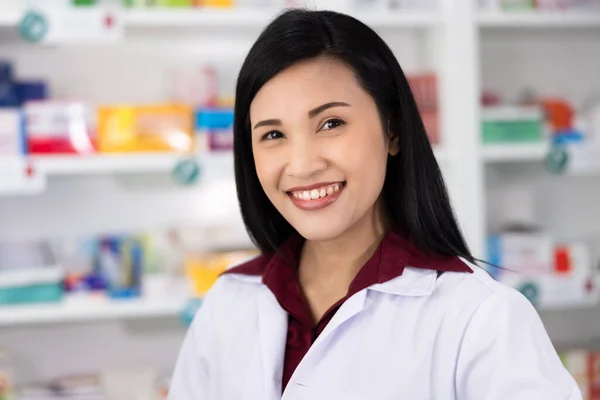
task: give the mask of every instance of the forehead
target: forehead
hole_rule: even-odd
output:
[[[353,104],[361,101],[361,97],[367,96],[358,83],[352,70],[343,62],[329,58],[319,58],[300,62],[286,69],[275,76],[262,87],[254,98],[250,108],[251,119],[258,118],[262,116],[277,117],[279,112],[290,112],[296,110],[308,110],[330,101],[344,101]]]

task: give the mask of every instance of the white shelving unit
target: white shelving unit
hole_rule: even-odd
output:
[[[482,146],[482,156],[484,161],[488,163],[500,163],[523,162],[542,162],[549,151],[549,145],[542,143],[536,143],[534,144],[494,145],[486,145]]]
[[[68,156],[35,156],[27,158],[35,170],[49,176],[64,175],[104,174],[137,173],[171,172],[181,160],[186,158],[186,155],[172,154],[110,154],[112,155]]]
[[[188,298],[149,298],[114,300],[103,298],[83,298],[75,297],[56,304],[24,305],[18,305],[6,307],[0,307],[0,327],[12,327],[47,324],[84,323],[111,320],[125,320],[147,318],[176,318],[184,308]]]
[[[513,99],[524,84],[529,83],[553,95],[571,96],[580,102],[590,87],[600,91],[597,73],[600,69],[600,13],[520,13],[478,12],[475,0],[439,0],[439,10],[428,12],[357,13],[357,17],[378,30],[391,47],[406,72],[433,70],[438,74],[442,141],[434,151],[443,171],[457,215],[474,254],[485,259],[485,238],[496,209],[492,203],[497,193],[515,184],[533,185],[539,193],[538,217],[553,231],[567,239],[579,235],[600,235],[596,220],[583,214],[600,201],[599,186],[593,177],[569,181],[567,189],[562,190],[560,178],[536,175],[528,167],[543,163],[549,148],[548,144],[485,146],[480,143],[479,120],[480,113],[479,94],[483,88],[496,87],[507,98]],[[164,71],[181,64],[195,66],[217,55],[226,59],[223,86],[232,88],[240,61],[262,27],[277,13],[271,10],[249,11],[130,10],[123,13],[126,35],[121,42],[105,46],[38,46],[1,37],[0,58],[15,60],[19,75],[47,77],[60,96],[71,96],[97,102],[160,101],[164,96]],[[33,196],[0,198],[0,234],[25,236],[51,232],[50,224],[63,234],[82,225],[81,232],[117,227],[125,229],[168,226],[171,221],[203,220],[218,206],[231,209],[237,207],[233,190],[176,187],[153,176],[170,172],[183,157],[173,155],[148,154],[142,155],[98,155],[90,157],[36,156],[29,159],[34,169],[54,179]],[[16,331],[43,324],[45,333],[58,337],[85,330],[88,341],[120,342],[123,349],[138,341],[138,337],[110,330],[98,336],[84,329],[89,322],[110,324],[118,320],[176,316],[184,303],[180,298],[126,303],[88,302],[0,309],[0,326]],[[200,157],[203,173],[231,181],[232,156]],[[600,332],[581,332],[554,324],[550,333],[560,341],[578,341]],[[0,34],[16,27],[22,15],[16,10],[3,10],[0,4]],[[11,343],[20,352],[34,358],[17,334],[5,338],[0,328],[0,343]],[[128,174],[145,175],[144,182],[114,180]],[[90,364],[108,362],[101,353],[90,351]],[[554,62],[566,70],[583,69],[563,78],[554,66]],[[500,170],[507,165],[520,172],[512,174]],[[175,335],[177,344],[184,332],[183,326]],[[581,55],[583,63],[572,60]]]
[[[281,11],[267,8],[263,9],[241,8],[232,10],[223,9],[205,10],[173,9],[151,10],[136,9],[116,12],[124,18],[125,27],[130,28],[181,28],[192,27],[215,28],[262,28]],[[426,28],[434,26],[442,21],[441,17],[438,13],[417,11],[397,12],[367,12],[359,12],[356,17],[374,27],[381,28]],[[21,11],[10,11],[0,15],[0,27],[16,27],[22,15]]]
[[[553,11],[545,12],[533,12],[515,11],[513,12],[482,12],[477,15],[477,21],[480,27],[487,28],[526,28],[530,29],[547,28],[559,29],[564,28],[570,29],[577,28],[596,28],[600,29],[600,15],[588,12],[578,12],[574,11],[568,12]]]
[[[0,14],[0,27],[10,28],[12,27],[16,27],[21,16],[21,13],[17,11],[7,10],[3,10]]]
[[[223,10],[200,10],[196,11],[184,10],[140,10],[128,11],[124,13],[126,27],[144,27],[148,28],[167,27],[203,27],[262,28],[280,12],[276,10],[264,10],[240,9],[235,11]],[[356,16],[373,27],[408,28],[425,28],[433,26],[442,21],[437,14],[429,12],[374,12],[366,12]]]

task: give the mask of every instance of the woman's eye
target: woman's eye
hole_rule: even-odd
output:
[[[330,119],[325,122],[321,128],[321,130],[330,130],[338,127],[344,124],[344,122],[338,119]]]
[[[262,136],[261,139],[261,140],[265,141],[266,140],[272,140],[279,139],[283,137],[283,135],[281,132],[277,131],[270,131]]]

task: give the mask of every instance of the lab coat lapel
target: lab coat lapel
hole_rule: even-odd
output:
[[[367,289],[364,289],[354,295],[345,301],[319,336],[313,346],[318,346],[320,342],[324,341],[331,333],[347,321],[359,313],[364,309],[367,295]]]
[[[260,393],[256,393],[248,398],[254,400],[259,399],[281,399],[281,382],[286,339],[287,333],[287,313],[281,307],[271,292],[266,289],[258,300],[259,340],[262,372],[258,374],[259,378],[262,382],[263,391]],[[255,385],[259,382],[254,382]]]

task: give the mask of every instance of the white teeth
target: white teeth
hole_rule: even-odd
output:
[[[315,200],[332,194],[340,190],[341,185],[337,183],[332,185],[318,189],[307,190],[303,191],[297,191],[291,193],[295,198],[303,200]]]

